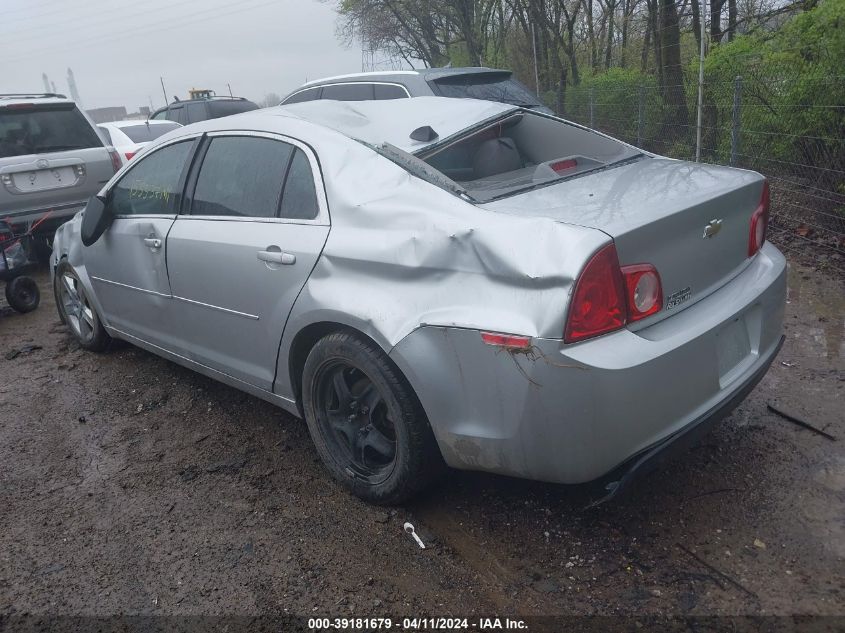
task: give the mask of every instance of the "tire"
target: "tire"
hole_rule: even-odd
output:
[[[105,351],[112,339],[105,330],[94,308],[89,302],[86,291],[81,283],[77,274],[67,260],[62,260],[57,267],[54,279],[54,292],[56,299],[56,304],[60,319],[68,326],[71,333],[82,348],[97,352]]]
[[[331,474],[356,496],[370,503],[388,505],[405,501],[425,488],[443,471],[445,467],[427,418],[415,394],[398,369],[382,350],[367,340],[348,332],[336,332],[319,340],[307,357],[303,373],[303,408],[310,435],[324,464]]]
[[[6,284],[5,293],[6,299],[10,306],[16,311],[20,313],[27,313],[36,309],[40,302],[40,293],[36,283],[31,277],[21,276],[11,280]]]

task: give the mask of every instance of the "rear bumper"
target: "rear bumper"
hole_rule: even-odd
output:
[[[655,445],[632,457],[603,478],[602,484],[606,494],[590,505],[597,505],[609,500],[621,492],[636,478],[654,470],[664,462],[688,449],[711,430],[715,425],[735,409],[764,377],[780,350],[786,338],[782,335],[776,346],[730,398],[724,401],[679,431],[659,442]]]
[[[765,373],[780,346],[786,289],[786,261],[776,248],[767,244],[743,272],[717,291],[670,318],[636,332],[624,330],[569,346],[555,339],[533,339],[532,349],[519,353],[484,345],[477,330],[428,326],[413,331],[391,351],[391,356],[410,380],[428,416],[446,462],[453,467],[491,472],[559,483],[584,483],[618,471],[617,488],[627,483],[625,472],[643,470],[662,449],[678,442],[691,430],[730,412]]]

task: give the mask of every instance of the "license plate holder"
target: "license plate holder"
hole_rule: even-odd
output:
[[[745,361],[750,360],[751,350],[749,333],[744,316],[739,316],[719,329],[716,334],[716,348],[719,377],[723,386],[732,381],[740,373]]]
[[[77,178],[73,168],[68,166],[17,172],[13,174],[13,182],[15,188],[24,193],[36,192],[73,186],[77,183]]]

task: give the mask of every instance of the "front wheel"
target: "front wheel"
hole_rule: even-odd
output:
[[[371,343],[351,333],[339,332],[327,336],[317,342],[307,358],[303,374],[303,406],[309,431],[322,461],[337,480],[363,500],[379,504],[394,504],[405,500],[423,489],[443,470],[443,461],[425,414],[411,387],[383,351]]]
[[[69,326],[72,334],[80,346],[91,351],[104,351],[111,340],[89,300],[86,292],[75,270],[66,260],[62,260],[57,267],[54,278],[54,290],[57,307],[61,320]]]
[[[13,279],[8,282],[5,289],[5,294],[8,304],[16,311],[20,313],[27,313],[36,309],[40,302],[40,293],[36,283],[31,277],[21,276]]]

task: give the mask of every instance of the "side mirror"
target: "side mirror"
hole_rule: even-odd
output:
[[[106,206],[104,199],[98,196],[92,196],[86,206],[84,210],[81,229],[81,240],[85,246],[90,246],[94,244],[107,229],[110,225],[113,219],[111,214]]]

